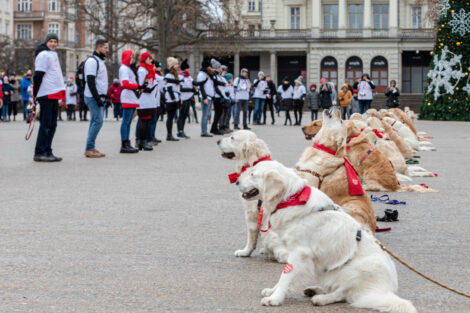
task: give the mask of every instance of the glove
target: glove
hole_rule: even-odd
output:
[[[147,80],[143,85],[138,87],[139,90],[142,90],[147,88],[148,84]]]

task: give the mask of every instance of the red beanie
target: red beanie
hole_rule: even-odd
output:
[[[143,52],[141,55],[140,62],[143,63],[144,63],[147,58],[150,57],[150,53],[148,52]]]
[[[314,84],[312,84],[310,88],[310,89],[315,88],[316,88],[318,87]]]

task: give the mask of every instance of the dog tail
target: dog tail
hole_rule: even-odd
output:
[[[419,151],[437,151],[437,150],[434,146],[424,145],[420,145],[419,147]]]
[[[401,185],[399,191],[402,192],[419,192],[423,193],[438,192],[438,190],[432,189],[422,185]]]
[[[388,292],[384,293],[369,293],[361,297],[352,304],[354,307],[374,309],[382,312],[399,313],[417,313],[416,309],[410,301],[401,298],[392,292]]]
[[[413,177],[434,177],[435,175],[431,172],[419,166],[413,165],[409,165],[408,167],[409,175]]]
[[[416,133],[418,134],[416,135],[421,136],[427,136],[427,133],[423,131],[420,131]]]
[[[405,175],[398,173],[396,173],[397,179],[402,182],[405,181],[411,181],[413,180],[409,177]]]

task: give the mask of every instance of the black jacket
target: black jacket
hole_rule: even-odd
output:
[[[332,93],[331,87],[327,84],[322,84],[320,87],[320,106],[325,109],[327,109],[331,107],[332,106],[332,102],[330,94]],[[323,90],[323,86],[327,86],[327,90]]]
[[[390,87],[389,86],[386,90],[385,95],[387,98],[386,102],[386,106],[390,108],[394,108],[399,107],[399,101],[398,97],[400,96],[399,88],[395,87],[396,88],[395,92],[390,91]]]

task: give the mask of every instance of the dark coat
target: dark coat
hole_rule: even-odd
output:
[[[307,105],[310,110],[319,110],[320,108],[320,94],[315,90],[314,92],[310,91],[307,95],[306,102],[307,100]]]
[[[398,98],[400,95],[399,89],[396,86],[396,92],[391,92],[389,86],[386,90],[385,95],[387,97],[386,102],[386,106],[390,108],[394,108],[399,107],[399,100]]]
[[[322,84],[320,87],[320,106],[325,109],[327,109],[331,107],[332,105],[332,101],[331,96],[330,96],[332,92],[331,87],[327,84]],[[323,90],[323,86],[326,86],[327,90]]]

